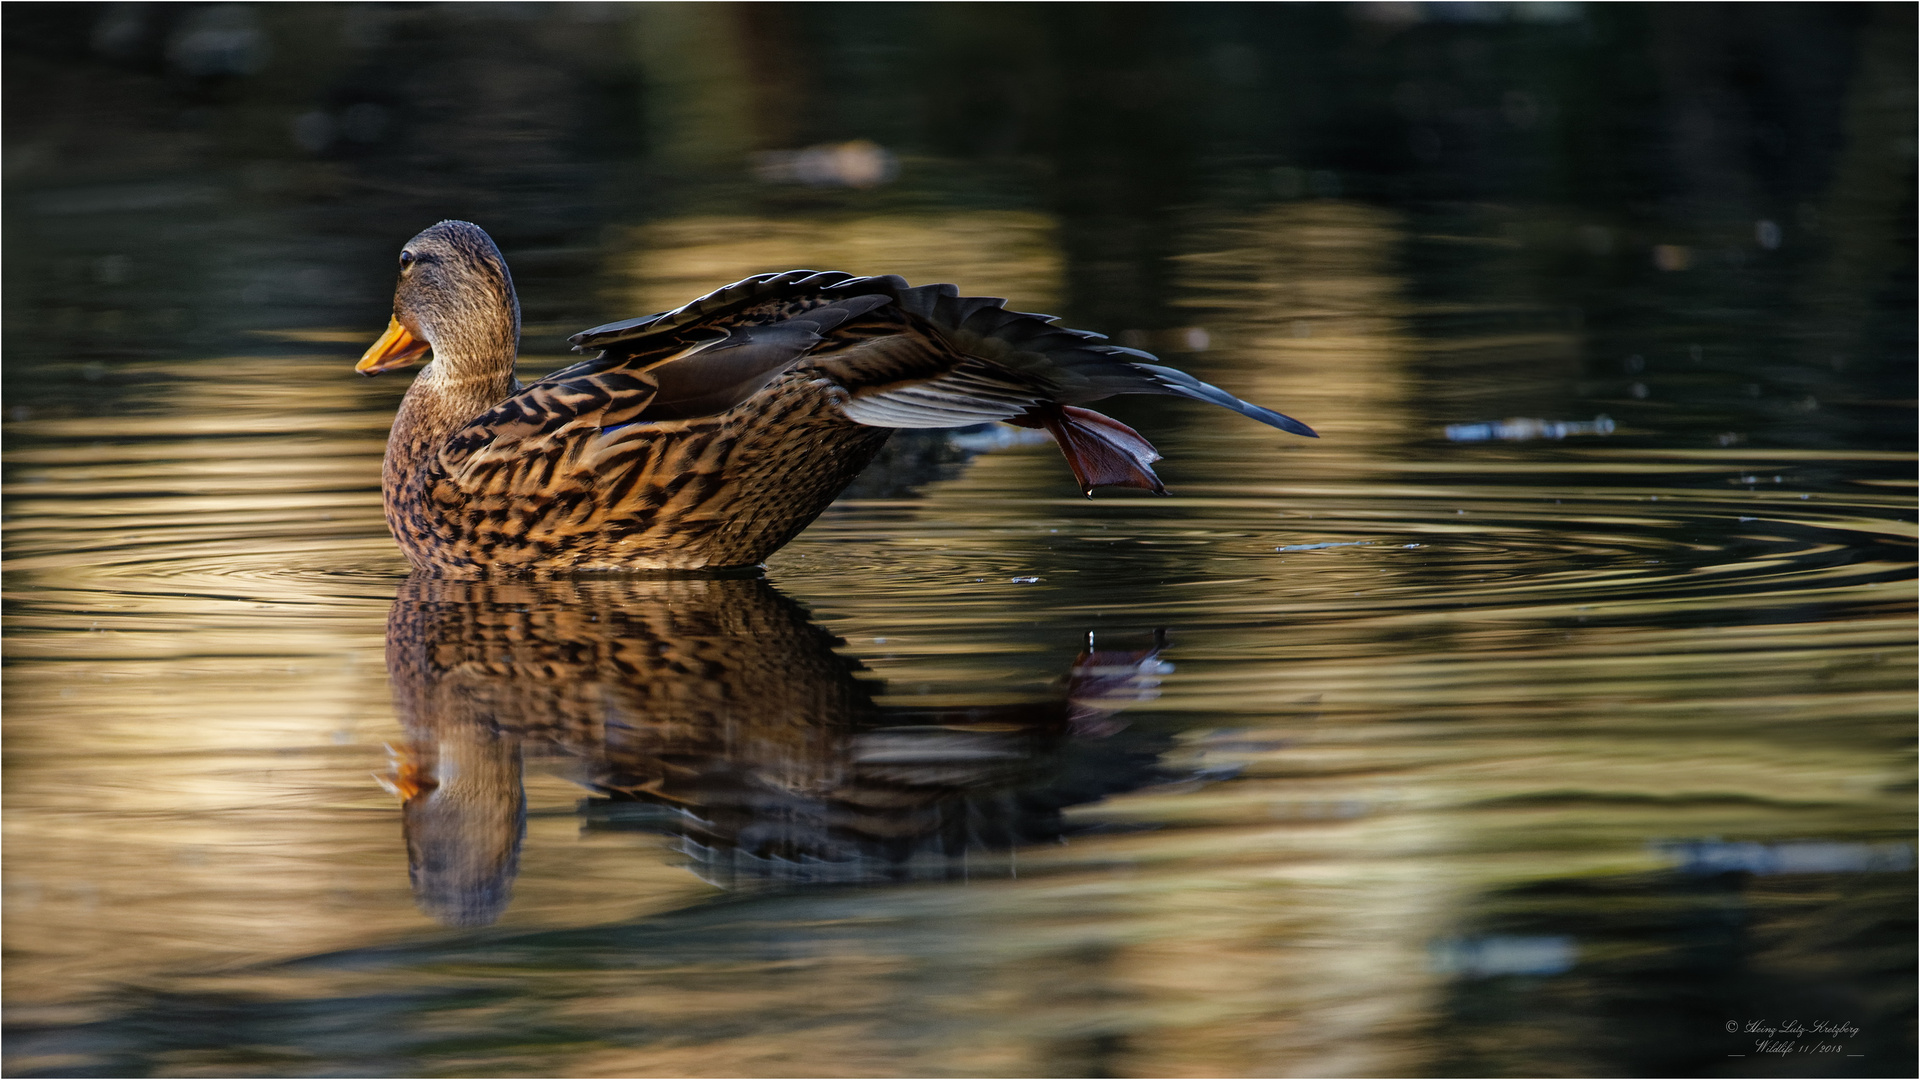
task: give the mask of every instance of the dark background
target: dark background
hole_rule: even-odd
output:
[[[262,322],[379,327],[396,243],[442,216],[484,222],[513,261],[531,323],[574,329],[630,313],[607,310],[603,267],[615,225],[692,212],[816,213],[844,209],[998,205],[1044,210],[1061,222],[1067,317],[1083,325],[1153,329],[1181,325],[1165,285],[1183,211],[1341,197],[1398,208],[1420,233],[1466,233],[1519,249],[1501,271],[1528,279],[1533,302],[1587,326],[1595,375],[1627,362],[1689,366],[1682,391],[1703,429],[1736,428],[1758,442],[1899,449],[1912,445],[1915,9],[1910,5],[1459,4],[1285,5],[253,5],[135,4],[10,5],[5,21],[7,391],[17,402],[57,410],[75,375],[22,360],[202,351]],[[754,155],[852,139],[873,140],[899,163],[894,182],[865,190],[756,182]],[[1442,302],[1481,289],[1471,251],[1414,241],[1401,253],[1415,300]],[[1717,347],[1714,331],[1759,322],[1777,348]],[[1662,356],[1661,335],[1683,323],[1688,344]]]

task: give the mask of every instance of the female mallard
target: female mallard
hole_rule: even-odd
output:
[[[1286,431],[1314,437],[1307,425],[1237,398],[1135,350],[1105,345],[1103,336],[1051,325],[1052,317],[1009,311],[998,298],[960,297],[952,284],[910,288],[903,279],[800,270],[751,276],[669,312],[602,326],[572,336],[576,351],[599,354],[524,387],[513,376],[520,328],[518,303],[504,259],[484,230],[466,222],[444,221],[417,235],[402,250],[391,325],[356,365],[369,376],[434,354],[407,392],[392,428],[382,476],[386,515],[394,536],[417,570],[449,576],[614,570],[719,568],[757,564],[807,526],[861,470],[895,429],[961,427],[995,420],[1045,429],[1055,437],[1083,490],[1110,484],[1165,490],[1150,465],[1161,456],[1132,428],[1078,405],[1125,392],[1176,395],[1217,404]]]

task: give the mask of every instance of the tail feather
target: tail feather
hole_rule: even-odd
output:
[[[1094,486],[1130,486],[1165,494],[1167,490],[1150,465],[1162,457],[1135,429],[1095,411],[1077,407],[1050,404],[1036,407],[1007,422],[1026,427],[1042,427],[1054,437],[1083,491],[1090,499]]]

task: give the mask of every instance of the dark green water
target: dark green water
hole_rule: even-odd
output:
[[[1449,7],[10,6],[5,13],[5,1070],[8,1075],[1905,1075],[1914,1068],[1914,70],[1911,8]],[[1320,430],[1307,442],[1189,403],[1135,398],[1112,409],[1157,443],[1171,495],[1079,494],[1055,449],[991,433],[904,440],[755,580],[459,586],[412,582],[379,517],[379,454],[405,379],[360,380],[348,369],[385,323],[393,253],[421,226],[457,215],[497,236],[524,295],[527,375],[558,367],[574,330],[669,306],[751,272],[805,265],[949,282],[1112,335]],[[404,810],[394,791],[435,760],[463,779],[451,811]]]

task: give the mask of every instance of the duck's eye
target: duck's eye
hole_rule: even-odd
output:
[[[399,262],[402,272],[409,270],[416,261],[416,255],[410,251],[403,250],[400,254],[399,258]]]

